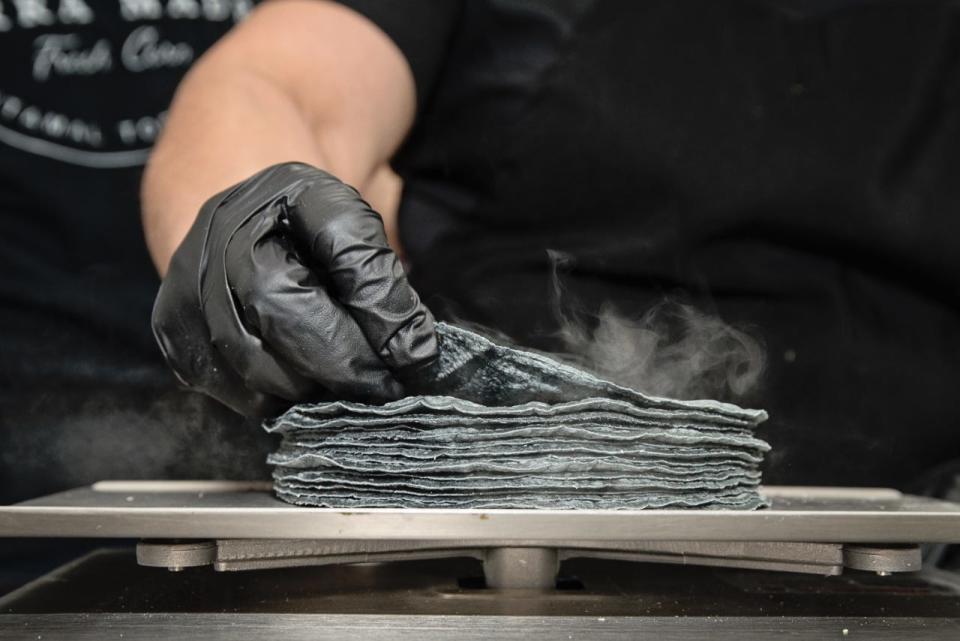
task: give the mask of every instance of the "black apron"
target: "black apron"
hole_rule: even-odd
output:
[[[790,3],[665,0],[641,2],[468,2],[444,72],[396,166],[406,181],[400,228],[415,285],[438,315],[477,322],[504,331],[525,345],[557,350],[551,259],[547,250],[563,251],[572,262],[561,278],[569,299],[594,312],[611,301],[625,314],[638,315],[668,297],[681,299],[736,325],[747,327],[766,344],[768,367],[759,390],[739,401],[768,408],[772,417],[764,434],[773,445],[764,482],[902,486],[960,455],[960,214],[960,33],[956,6],[940,2],[823,2],[799,11]]]

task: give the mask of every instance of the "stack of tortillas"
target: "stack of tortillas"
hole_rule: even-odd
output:
[[[539,354],[503,347],[473,332],[441,322],[437,326],[440,357],[423,375],[417,390],[430,392],[383,405],[337,402],[296,406],[266,425],[268,431],[282,435],[280,450],[271,455],[277,496],[295,504],[327,507],[628,509],[647,508],[757,508],[766,504],[758,491],[761,461],[770,447],[752,433],[767,413],[709,400],[687,401],[650,397]]]

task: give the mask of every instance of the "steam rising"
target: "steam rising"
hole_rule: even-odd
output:
[[[620,313],[613,303],[604,303],[596,314],[588,314],[577,307],[577,303],[563,290],[558,271],[571,263],[567,255],[550,251],[553,264],[554,310],[560,327],[559,335],[566,352],[561,357],[612,381],[652,395],[684,399],[699,398],[736,399],[746,396],[757,387],[765,367],[765,350],[759,341],[743,331],[728,324],[718,317],[707,315],[690,306],[667,300],[655,306],[639,317],[631,318]]]

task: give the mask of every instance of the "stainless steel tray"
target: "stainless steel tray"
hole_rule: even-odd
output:
[[[0,508],[0,537],[84,537],[186,539],[283,539],[408,541],[420,539],[433,541],[458,540],[510,542],[535,540],[543,544],[582,540],[601,541],[741,541],[905,543],[960,542],[960,504],[901,494],[893,489],[861,488],[766,487],[762,492],[772,500],[772,508],[754,511],[712,510],[561,511],[553,510],[453,510],[385,509],[349,510],[295,507],[273,498],[268,484],[209,481],[110,481]]]

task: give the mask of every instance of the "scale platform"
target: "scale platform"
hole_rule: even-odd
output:
[[[264,483],[110,481],[0,508],[0,537],[138,539],[135,549],[95,552],[0,599],[0,638],[16,628],[29,636],[69,630],[71,638],[103,638],[103,631],[122,632],[125,638],[190,637],[183,623],[200,626],[197,638],[326,638],[554,638],[558,628],[572,631],[569,638],[629,638],[653,633],[665,638],[763,638],[766,633],[789,630],[798,638],[844,638],[869,632],[869,638],[960,638],[960,579],[953,573],[923,567],[921,544],[960,543],[960,505],[885,489],[765,487],[773,506],[762,510],[636,510],[632,511],[324,509],[296,507],[276,500]]]
[[[903,494],[891,489],[861,488],[766,487],[761,491],[773,502],[770,508],[750,511],[709,509],[645,510],[528,510],[382,509],[350,510],[296,507],[273,498],[269,483],[209,481],[109,481],[0,508],[0,537],[110,537],[211,539],[230,538],[284,539],[443,540],[539,540],[560,543],[572,540],[591,539],[611,541],[663,541],[876,542],[881,543],[960,542],[960,504]]]

